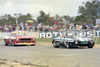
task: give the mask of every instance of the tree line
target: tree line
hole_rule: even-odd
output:
[[[71,23],[82,24],[86,23],[88,24],[92,23],[90,24],[95,24],[97,18],[100,18],[100,1],[98,0],[91,0],[89,1],[81,3],[84,5],[80,6],[79,5],[78,13],[79,15],[75,17],[73,17],[66,15],[61,16],[57,14],[54,16],[50,16],[50,14],[47,14],[43,11],[41,11],[40,10],[39,15],[36,20],[34,20],[32,15],[29,13],[25,14],[27,15],[23,14],[19,14],[18,21],[18,23],[22,23],[20,22],[25,23],[26,23],[27,20],[33,20],[35,22],[42,23],[44,25],[51,25],[52,26],[53,25],[55,21],[69,21]],[[16,22],[16,16],[12,16],[9,14],[7,15],[6,13],[4,16],[3,15],[1,19],[0,17],[0,25],[3,24],[15,24]]]

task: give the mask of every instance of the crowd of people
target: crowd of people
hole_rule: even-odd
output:
[[[89,24],[87,25],[86,23],[82,25],[72,24],[66,24],[63,22],[57,22],[59,23],[55,22],[53,26],[46,25],[42,25],[40,22],[40,24],[36,23],[21,23],[18,25],[1,25],[0,27],[0,31],[5,32],[11,32],[17,30],[15,29],[26,31],[32,32],[36,31],[43,32],[54,31],[58,31],[63,30],[61,31],[68,29],[79,29],[77,30],[84,29],[93,29],[100,30],[100,25],[93,26],[93,24]]]
[[[3,32],[8,32],[15,31],[16,27],[16,25],[0,25],[0,31]]]

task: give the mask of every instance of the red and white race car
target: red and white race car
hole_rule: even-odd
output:
[[[13,45],[11,46],[20,45],[28,45],[35,46],[36,42],[35,38],[31,36],[28,36],[26,31],[13,31],[15,32],[11,32],[8,36],[7,34],[4,38],[5,47],[6,46]]]

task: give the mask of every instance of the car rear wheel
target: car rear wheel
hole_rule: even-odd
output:
[[[59,42],[53,41],[53,47],[55,48],[59,48]]]

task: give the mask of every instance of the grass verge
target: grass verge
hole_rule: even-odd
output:
[[[95,44],[99,44],[100,46],[100,38],[94,38]]]
[[[50,38],[37,38],[36,40],[36,44],[47,45],[52,45],[52,39]]]

